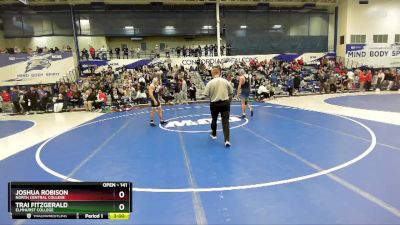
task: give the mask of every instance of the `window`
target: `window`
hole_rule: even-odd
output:
[[[351,35],[351,44],[362,44],[366,43],[366,35]]]
[[[340,45],[343,45],[345,42],[345,37],[344,36],[340,36]]]
[[[373,43],[387,43],[388,41],[388,35],[373,35]]]
[[[395,43],[400,43],[400,34],[396,34],[395,37]]]
[[[160,48],[161,51],[165,50],[166,45],[164,44],[166,43],[160,43],[159,47],[160,45]]]
[[[147,50],[147,46],[145,42],[142,42],[141,45],[141,49],[142,51],[146,51]]]

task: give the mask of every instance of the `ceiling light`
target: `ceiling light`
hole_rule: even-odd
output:
[[[241,25],[240,28],[242,29],[246,29],[248,27],[245,25]]]
[[[282,28],[282,25],[274,25],[273,27],[274,29],[278,29]]]
[[[132,26],[125,26],[124,29],[128,29],[131,30],[135,28]]]
[[[22,4],[28,5],[28,3],[29,5],[28,0],[19,0],[19,2],[24,3]]]
[[[212,29],[212,26],[208,25],[205,25],[205,27],[204,25],[202,29]]]
[[[80,23],[81,25],[84,24],[84,25],[89,24],[89,20],[87,19],[80,19]]]
[[[144,39],[141,37],[131,37],[132,42],[133,41],[137,41],[142,40]]]
[[[175,27],[173,26],[165,26],[165,29],[175,29]]]

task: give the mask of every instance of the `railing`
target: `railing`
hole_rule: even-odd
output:
[[[74,69],[70,71],[60,79],[60,82],[73,82],[77,81],[79,77],[79,74],[76,67],[75,69]]]
[[[341,63],[347,68],[349,69],[352,68],[357,68],[362,66],[363,64],[347,58],[347,59],[343,57],[340,56],[336,56],[336,62]]]

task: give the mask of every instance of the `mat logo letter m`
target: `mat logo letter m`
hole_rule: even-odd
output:
[[[181,127],[185,126],[189,126],[198,125],[198,123],[194,121],[190,120],[184,120],[180,121],[172,121],[168,122],[168,124],[164,126],[167,128]]]
[[[191,120],[173,121],[169,121],[165,126],[165,128],[171,128],[189,126],[207,125],[211,124],[211,118],[204,118],[196,120]],[[239,118],[235,117],[230,117],[229,121],[232,122],[237,122],[241,121]],[[220,119],[219,118],[217,122],[220,123]]]

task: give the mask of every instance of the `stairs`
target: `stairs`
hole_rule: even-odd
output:
[[[199,99],[203,99],[205,98],[204,93],[203,95],[205,89],[205,85],[203,80],[199,73],[197,71],[193,71],[189,73],[191,77],[192,81],[195,85],[197,90],[196,94],[196,98]]]

